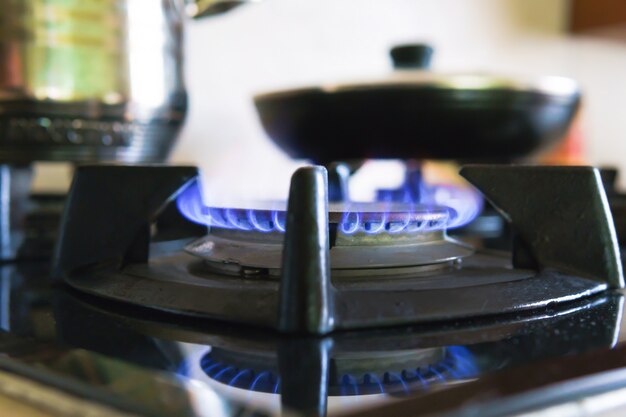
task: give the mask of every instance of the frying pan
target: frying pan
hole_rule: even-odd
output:
[[[292,157],[310,159],[317,163],[368,158],[408,158],[450,159],[466,161],[512,161],[532,154],[555,143],[565,135],[580,104],[580,94],[576,81],[561,77],[542,77],[534,79],[513,78],[483,74],[442,74],[409,68],[428,65],[431,49],[422,45],[404,45],[391,50],[396,70],[389,77],[381,79],[306,87],[256,95],[254,101],[263,127],[270,138]]]

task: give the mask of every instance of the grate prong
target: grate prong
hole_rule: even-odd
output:
[[[279,330],[288,333],[325,334],[332,331],[334,319],[333,300],[330,276],[330,266],[328,212],[327,172],[325,168],[317,166],[299,168],[292,176],[289,195],[282,265],[282,274],[280,286],[279,321]]]

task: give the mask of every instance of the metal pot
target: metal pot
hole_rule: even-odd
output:
[[[157,162],[165,159],[184,120],[187,106],[187,98],[182,75],[182,37],[184,14],[196,17],[213,15],[230,9],[248,0],[0,0],[0,132],[0,161],[27,162],[36,160],[91,161],[114,160],[128,162]]]
[[[355,82],[331,84],[278,91],[257,95],[255,102],[263,127],[272,140],[292,157],[311,159],[318,163],[369,158],[419,158],[508,162],[527,156],[556,142],[564,136],[579,106],[580,94],[576,81],[560,77],[543,77],[536,79],[524,79],[482,74],[442,74],[426,71],[432,50],[422,45],[395,47],[391,53],[397,71],[385,78]]]

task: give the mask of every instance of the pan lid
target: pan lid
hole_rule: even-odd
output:
[[[527,92],[559,97],[571,98],[580,94],[578,83],[574,79],[558,76],[544,76],[538,77],[497,75],[488,73],[443,73],[429,71],[433,50],[429,45],[421,44],[405,44],[393,47],[390,51],[390,55],[395,71],[384,77],[348,81],[283,89],[258,94],[254,96],[255,101],[262,101],[267,99],[280,98],[287,96],[311,93],[325,93],[329,94],[345,92],[395,88],[404,89],[421,89],[425,88],[452,91],[470,91],[474,92],[499,90],[504,91]]]
[[[326,93],[331,94],[352,91],[359,91],[374,90],[382,88],[401,88],[405,89],[416,88],[427,88],[460,91],[489,91],[500,90],[535,93],[559,97],[560,96],[569,98],[580,94],[578,83],[574,80],[566,77],[556,76],[528,77],[494,75],[483,73],[437,73],[425,71],[397,71],[384,78],[367,79],[300,87],[255,94],[255,101],[309,93]]]

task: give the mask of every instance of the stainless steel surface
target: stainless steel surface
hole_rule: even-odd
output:
[[[182,75],[182,35],[185,10],[203,17],[229,8],[219,8],[222,0],[205,1],[193,8],[189,1],[185,6],[182,0],[0,0],[0,126],[0,160],[28,162],[34,160],[59,160],[82,161],[119,160],[129,162],[165,160],[184,119],[188,103]]]

